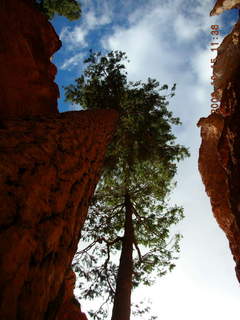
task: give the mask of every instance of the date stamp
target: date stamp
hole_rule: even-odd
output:
[[[212,37],[212,41],[210,44],[211,48],[210,50],[217,53],[217,50],[220,43],[218,41],[220,34],[220,32],[219,25],[211,25],[210,33]],[[220,101],[219,99],[213,91],[211,94],[211,113],[214,113],[219,109],[220,105]],[[214,85],[214,80],[216,80],[216,75],[213,68],[214,64],[216,61],[216,57],[212,59],[210,59],[212,71],[211,81],[211,85]]]

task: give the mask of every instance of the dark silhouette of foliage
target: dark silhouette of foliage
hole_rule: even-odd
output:
[[[39,9],[40,10],[49,18],[47,19],[51,19],[53,18],[55,14],[62,16],[64,16],[68,19],[72,21],[72,20],[76,20],[80,18],[81,14],[81,8],[79,3],[75,0],[36,0],[36,3]]]
[[[171,125],[180,125],[180,120],[172,116],[171,112],[167,110],[168,99],[174,95],[175,83],[168,94],[162,96],[161,92],[168,89],[167,85],[160,86],[157,80],[149,78],[146,83],[139,82],[128,82],[124,63],[127,59],[126,54],[120,51],[112,51],[105,56],[91,52],[89,58],[85,60],[88,65],[82,76],[75,80],[75,84],[65,88],[66,99],[75,103],[79,103],[84,109],[115,108],[119,113],[120,117],[117,130],[106,156],[105,164],[101,180],[97,187],[82,235],[82,240],[87,245],[77,253],[74,264],[74,268],[82,281],[80,285],[82,298],[107,297],[98,310],[89,314],[95,319],[106,319],[108,312],[106,306],[113,301],[112,320],[122,319],[126,320],[130,319],[131,303],[131,290],[140,284],[151,285],[156,277],[164,275],[168,270],[172,270],[175,265],[174,261],[179,250],[180,234],[170,236],[170,227],[180,221],[183,217],[182,208],[176,206],[172,207],[168,205],[168,196],[175,184],[173,180],[176,170],[176,162],[189,155],[187,149],[175,143],[175,137],[172,132]],[[136,312],[142,314],[150,309],[144,309],[137,308]],[[116,257],[120,255],[119,265],[116,264]]]

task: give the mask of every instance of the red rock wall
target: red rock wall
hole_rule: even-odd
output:
[[[240,21],[234,27],[232,31],[224,40],[218,50],[217,58],[213,69],[216,76],[216,80],[214,80],[214,91],[216,96],[220,98],[221,102],[220,107],[217,112],[205,118],[201,118],[198,124],[201,128],[202,143],[200,148],[199,159],[199,168],[207,193],[210,198],[214,215],[218,223],[225,233],[229,241],[230,248],[236,263],[236,276],[240,282],[240,128],[240,81],[239,77],[240,71],[240,44],[239,40],[240,30]],[[235,4],[240,4],[240,1],[235,1]]]
[[[49,61],[52,54],[60,48],[61,43],[47,18],[34,7],[34,0],[0,0],[0,152],[0,302],[0,320],[86,320],[86,316],[80,311],[80,306],[73,296],[73,291],[75,280],[71,267],[71,262],[76,251],[81,229],[85,220],[89,203],[99,177],[105,152],[117,121],[117,114],[111,110],[58,113],[57,106],[58,88],[54,81],[56,67]]]
[[[73,297],[73,285],[71,267],[71,262],[76,251],[81,229],[87,214],[88,205],[99,177],[105,152],[116,123],[117,116],[114,111],[98,110],[100,111],[70,112],[48,117],[39,117],[35,119],[3,121],[0,131],[0,273],[0,319],[9,320],[39,320],[45,319],[70,320],[81,319],[79,307]]]
[[[0,98],[0,119],[3,118],[38,115],[45,115],[51,113],[57,113],[57,98],[59,94],[58,86],[54,83],[54,79],[56,72],[56,68],[50,61],[51,56],[60,48],[61,43],[53,28],[45,16],[33,7],[33,0],[1,0],[0,3]]]
[[[222,13],[226,10],[229,10],[235,8],[240,8],[239,1],[240,0],[217,0],[214,7],[210,13],[211,16],[216,15],[218,15]]]

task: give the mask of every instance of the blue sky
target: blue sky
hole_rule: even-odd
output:
[[[147,16],[156,10],[161,10],[162,6],[161,1],[144,1],[140,0],[116,1],[105,0],[100,2],[96,0],[84,0],[82,3],[82,17],[79,21],[70,22],[64,17],[56,16],[52,22],[63,43],[61,50],[55,54],[53,62],[57,65],[58,69],[56,80],[61,91],[61,96],[59,100],[59,108],[60,112],[69,110],[69,106],[64,101],[64,91],[62,87],[71,83],[80,75],[83,69],[83,59],[88,55],[89,49],[105,52],[113,47],[115,48],[113,43],[114,39],[113,35],[120,35],[121,31],[133,30],[143,19],[142,15]],[[174,41],[176,46],[172,45],[171,48],[166,48],[184,54],[187,50],[190,55],[193,49],[192,47],[192,39],[196,34],[197,29],[200,36],[197,40],[205,44],[210,35],[206,31],[206,25],[201,27],[200,25],[202,21],[198,20],[198,16],[202,16],[202,12],[190,9],[194,7],[195,1],[174,1],[169,5],[172,11],[170,17],[168,12],[166,24],[160,22],[158,25],[162,27],[159,34],[166,35],[166,42]],[[230,12],[224,13],[221,17],[224,22],[222,33],[223,35],[229,32],[231,22],[236,21],[237,9]],[[180,31],[182,26],[183,32],[181,38],[187,40],[182,43],[174,32],[178,27]],[[188,21],[190,24],[183,28],[183,22]],[[128,49],[125,44],[126,49],[121,47],[117,47],[118,50]],[[133,39],[134,46],[140,40],[136,38],[136,43]],[[154,27],[158,31],[157,24]],[[187,57],[185,57],[187,68]],[[206,2],[210,3],[213,1],[204,1]],[[191,2],[192,7],[188,7]],[[165,29],[162,30],[163,24]],[[196,23],[192,23],[195,19]],[[155,16],[157,19],[158,13]],[[133,57],[128,57],[132,60]]]
[[[61,87],[72,83],[82,72],[84,59],[90,49],[105,51],[110,50],[121,50],[126,52],[130,61],[127,67],[130,80],[145,80],[149,77],[156,78],[162,84],[166,83],[170,85],[177,82],[176,95],[170,102],[169,108],[183,121],[183,127],[174,130],[179,142],[190,147],[191,157],[179,165],[177,180],[178,185],[172,195],[172,202],[184,206],[186,219],[176,227],[184,236],[180,257],[175,270],[170,274],[158,280],[155,287],[141,291],[141,295],[151,298],[153,302],[153,309],[160,319],[167,320],[179,319],[190,320],[231,319],[239,314],[239,302],[240,294],[239,287],[234,271],[234,265],[227,240],[215,221],[197,169],[198,150],[200,145],[200,133],[196,125],[200,117],[207,116],[210,112],[211,74],[210,59],[216,56],[210,50],[210,25],[219,24],[222,38],[230,31],[238,15],[237,10],[228,11],[217,17],[209,17],[209,13],[215,2],[210,0],[144,0],[100,0],[82,0],[82,18],[75,22],[69,22],[64,18],[58,17],[53,20],[53,24],[63,43],[63,47],[55,56],[53,62],[58,66],[58,74],[56,80],[61,90],[61,98],[59,102],[60,112],[80,108],[64,102],[64,93]]]

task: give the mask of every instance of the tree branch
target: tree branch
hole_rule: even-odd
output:
[[[142,263],[143,260],[142,259],[141,251],[140,250],[135,239],[134,240],[134,245],[138,253],[140,263]]]
[[[134,215],[135,215],[138,220],[138,221],[142,222],[142,221],[146,219],[142,216],[140,215],[139,214],[135,208],[136,207],[132,206]]]
[[[92,242],[92,243],[82,250],[78,251],[76,254],[80,255],[84,253],[86,253],[98,242],[99,242],[97,238],[96,240]]]
[[[110,258],[110,253],[109,246],[111,245],[107,244],[107,259],[105,261],[104,265],[105,273],[108,285],[110,289],[112,295],[115,294],[115,290],[113,289],[109,280],[107,265],[108,265]]]
[[[111,241],[109,241],[104,238],[103,237],[98,239],[98,241],[100,244],[103,240],[108,246],[110,246],[118,242],[118,241],[122,241],[123,237],[119,237],[118,235],[118,237]]]

